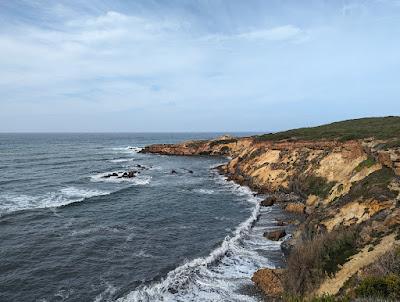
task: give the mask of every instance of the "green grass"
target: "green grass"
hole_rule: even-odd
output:
[[[320,140],[324,139],[329,140],[336,140],[343,141],[373,137],[377,139],[381,139],[400,138],[400,117],[396,116],[389,116],[387,117],[377,117],[348,120],[315,127],[294,129],[282,132],[270,133],[254,137],[259,140],[269,140],[273,141],[284,140]]]
[[[371,157],[368,158],[359,164],[354,170],[357,172],[359,172],[365,168],[368,168],[372,166],[376,163],[375,159]]]

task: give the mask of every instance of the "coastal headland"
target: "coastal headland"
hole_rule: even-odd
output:
[[[264,235],[271,240],[279,240],[288,226],[296,224],[295,233],[281,245],[287,257],[286,269],[260,268],[253,276],[252,280],[265,295],[273,300],[296,301],[350,301],[372,297],[396,300],[400,298],[400,254],[398,246],[400,242],[400,117],[367,118],[344,121],[316,127],[295,129],[288,131],[241,138],[226,136],[210,140],[190,141],[177,144],[158,144],[145,147],[141,152],[169,155],[192,156],[225,156],[230,158],[229,162],[219,167],[220,172],[236,182],[268,196],[262,205],[267,206],[278,204],[287,211],[303,215],[301,221],[281,221],[281,233]]]

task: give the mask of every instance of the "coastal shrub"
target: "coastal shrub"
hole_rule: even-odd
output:
[[[335,182],[327,182],[325,178],[312,175],[306,177],[302,182],[301,180],[301,185],[304,192],[308,194],[312,194],[318,196],[322,198],[326,198],[331,190],[335,184]]]
[[[343,121],[315,127],[303,128],[295,129],[282,132],[266,134],[254,137],[258,140],[269,140],[273,141],[284,140],[329,140],[336,139],[340,141],[344,141],[367,138],[373,137],[377,139],[381,139],[400,138],[400,117],[392,116],[387,117],[369,118],[356,119]]]
[[[310,240],[306,240],[296,246],[289,255],[287,273],[285,282],[285,286],[288,292],[295,295],[299,295],[303,296],[305,293],[309,293],[316,289],[327,276],[332,275],[338,270],[339,266],[345,263],[348,257],[356,253],[356,232],[352,229],[345,229],[318,235]]]
[[[354,170],[355,172],[359,172],[365,168],[368,168],[372,166],[376,163],[375,159],[372,157],[368,157],[368,158],[360,163]]]
[[[380,148],[386,150],[393,148],[399,148],[400,146],[400,140],[393,140],[393,141],[379,145]]]
[[[367,198],[374,198],[378,200],[384,200],[393,199],[397,197],[397,193],[391,191],[388,187],[390,183],[393,179],[395,175],[392,169],[384,167],[379,170],[372,173],[357,183],[352,186],[349,192],[345,197],[349,200],[354,200],[358,199],[362,197]]]
[[[359,297],[366,297],[387,298],[396,300],[400,299],[400,276],[393,274],[384,276],[378,277],[368,277],[361,281],[360,285],[355,289],[356,295]]]
[[[400,275],[400,248],[396,248],[386,253],[382,256],[377,259],[373,264],[366,268],[364,273],[369,276],[379,277],[386,276],[391,274]]]
[[[289,295],[285,297],[284,296],[284,301],[287,302],[348,302],[350,301],[349,298],[345,297],[337,297],[330,295],[325,295],[318,297],[309,298],[305,298],[300,296]]]

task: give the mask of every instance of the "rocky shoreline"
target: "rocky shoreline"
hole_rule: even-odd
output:
[[[356,289],[362,279],[362,274],[380,258],[392,250],[399,244],[400,208],[400,148],[391,141],[371,138],[344,141],[334,140],[261,140],[256,137],[235,138],[226,136],[215,140],[203,141],[193,141],[172,145],[153,145],[144,148],[141,152],[169,155],[200,156],[198,155],[228,156],[232,159],[227,164],[220,166],[218,170],[236,183],[248,186],[260,194],[268,194],[268,198],[262,201],[262,206],[270,206],[276,203],[286,210],[302,217],[295,222],[297,228],[290,240],[281,245],[288,258],[288,267],[284,270],[261,269],[255,273],[252,279],[265,295],[277,299],[286,299],[283,293],[304,298],[325,295],[340,297],[345,295],[356,296]],[[280,240],[286,233],[286,228],[294,221],[282,221],[277,231],[264,234],[269,240]],[[317,251],[313,259],[309,259],[304,253],[309,249]],[[385,242],[385,247],[380,246],[381,242]],[[325,259],[328,252],[330,259]]]

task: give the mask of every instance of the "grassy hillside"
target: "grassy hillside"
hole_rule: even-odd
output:
[[[257,136],[256,138],[260,140],[271,140],[275,141],[280,140],[309,140],[334,139],[342,141],[373,137],[377,139],[385,139],[400,138],[400,116],[389,116],[387,117],[377,117],[348,120],[315,127],[294,129],[282,132],[272,133]]]

